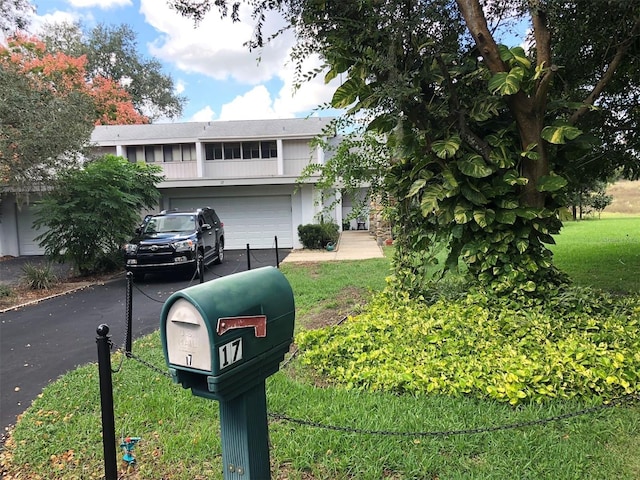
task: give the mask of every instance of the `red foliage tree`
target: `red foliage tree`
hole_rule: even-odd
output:
[[[90,82],[86,82],[86,56],[73,57],[60,52],[48,53],[44,43],[33,37],[18,34],[9,38],[7,47],[0,47],[0,66],[25,75],[33,87],[40,90],[45,89],[60,97],[65,97],[72,92],[86,94],[95,106],[95,117],[94,121],[95,125],[140,124],[149,123],[149,119],[136,111],[129,95],[121,86],[109,79],[99,76],[94,77]]]

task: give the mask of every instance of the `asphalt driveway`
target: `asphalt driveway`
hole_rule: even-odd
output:
[[[104,284],[91,286],[84,289],[0,314],[0,443],[4,442],[6,430],[16,421],[16,417],[26,409],[47,384],[80,365],[97,361],[96,328],[103,323],[109,325],[113,342],[118,345],[123,344],[126,325],[126,278],[121,275]],[[139,338],[159,328],[160,314],[164,302],[171,294],[192,284],[190,279],[175,279],[170,276],[148,275],[145,280],[134,285],[132,300],[133,338]],[[274,250],[252,250],[247,258],[247,251],[226,251],[224,264],[209,266],[205,272],[205,281],[247,270],[249,260],[251,269],[276,265],[276,254]],[[5,281],[11,268],[7,263],[14,260],[4,260],[2,267]],[[277,258],[281,261],[289,254],[289,250],[281,249]],[[16,265],[25,259],[16,260]]]

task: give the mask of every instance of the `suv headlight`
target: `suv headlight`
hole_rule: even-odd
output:
[[[124,245],[124,252],[127,254],[135,254],[139,245],[135,244],[128,243]]]
[[[194,251],[196,247],[195,242],[192,240],[185,240],[181,241],[178,241],[172,244],[176,252],[190,251]]]

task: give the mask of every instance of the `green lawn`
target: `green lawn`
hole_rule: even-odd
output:
[[[483,431],[505,425],[517,425],[560,416],[598,405],[597,399],[586,401],[573,400],[521,405],[516,408],[492,401],[461,397],[363,392],[329,387],[294,360],[267,381],[268,412],[324,424],[368,431],[341,431],[302,425],[272,417],[269,425],[272,478],[305,480],[322,479],[499,479],[603,479],[630,480],[640,478],[640,405],[620,406],[570,418],[514,428]],[[186,480],[223,478],[217,402],[196,397],[157,372],[134,360],[126,360],[114,379],[116,437],[139,436],[143,440],[136,446],[137,470],[120,478]],[[92,364],[77,369],[49,385],[22,417],[0,457],[0,470],[6,479],[100,479],[103,472],[97,368]],[[553,248],[558,265],[581,284],[618,292],[639,292],[640,219],[603,220],[568,223]],[[336,322],[348,311],[356,310],[369,291],[384,289],[389,260],[375,260],[307,265],[281,265],[296,295],[297,329],[310,328],[324,314],[323,323],[333,314]],[[134,353],[151,364],[166,369],[157,332],[134,343]],[[478,428],[478,433],[457,434],[445,432]],[[429,433],[424,435],[395,434],[408,432]],[[113,355],[113,364],[118,365],[119,354]]]
[[[607,218],[566,222],[560,234],[555,237],[557,244],[551,247],[556,265],[570,275],[571,279],[578,285],[589,286],[614,293],[623,293],[640,292],[640,217],[623,217],[619,218]]]

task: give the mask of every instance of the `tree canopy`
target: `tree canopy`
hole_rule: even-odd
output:
[[[107,79],[123,88],[129,95],[138,113],[154,120],[161,118],[179,118],[185,102],[184,98],[176,94],[172,78],[163,72],[159,60],[144,58],[138,50],[136,32],[128,25],[110,26],[100,23],[88,32],[83,31],[80,24],[57,23],[45,25],[43,36],[43,40],[51,51],[60,52],[77,57],[84,55],[86,59],[86,79],[90,82],[96,79]]]
[[[266,10],[279,9],[297,36],[295,58],[319,52],[326,62],[324,72],[328,80],[340,75],[343,81],[333,96],[332,106],[347,109],[347,115],[364,117],[367,131],[385,137],[390,154],[384,174],[386,192],[394,199],[393,215],[397,228],[396,274],[405,288],[419,293],[425,282],[424,264],[435,260],[428,250],[435,245],[448,245],[448,267],[453,269],[462,258],[471,278],[493,291],[505,294],[548,295],[567,280],[554,266],[547,246],[561,227],[558,213],[568,181],[579,167],[599,176],[619,167],[634,175],[638,170],[637,105],[640,74],[640,4],[635,2],[575,0],[571,1],[541,0],[504,1],[456,0],[384,0],[338,1],[270,0],[241,2],[173,0],[174,8],[199,20],[215,4],[224,14],[237,15],[240,2],[252,6],[257,25],[254,46],[262,43]],[[531,31],[528,46],[502,44],[498,33],[505,22],[524,22]]]
[[[147,119],[136,112],[126,92],[111,80],[97,77],[91,84],[85,81],[85,57],[74,57],[61,53],[50,53],[39,40],[22,35],[9,37],[7,47],[0,47],[0,152],[0,183],[6,188],[19,192],[27,192],[47,183],[59,169],[75,164],[79,155],[87,144],[95,124],[147,123]]]

